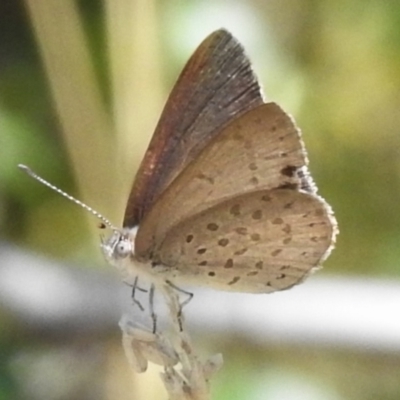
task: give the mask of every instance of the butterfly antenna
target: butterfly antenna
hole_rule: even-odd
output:
[[[57,187],[53,185],[38,175],[25,165],[21,164],[17,166],[31,177],[53,190],[74,203],[86,210],[96,217],[101,220],[104,225],[108,227],[114,231],[118,232],[118,228],[114,227],[110,221],[98,212],[84,203],[68,194]],[[101,224],[100,225],[101,227],[105,227]]]

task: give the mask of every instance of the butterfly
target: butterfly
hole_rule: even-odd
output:
[[[122,229],[114,229],[112,236],[101,245],[106,258],[120,269],[124,276],[146,278],[155,286],[169,283],[177,287],[188,284],[235,292],[266,293],[287,289],[301,282],[321,265],[332,250],[337,232],[337,225],[332,209],[320,196],[307,168],[308,160],[300,132],[292,118],[275,103],[265,101],[259,84],[241,44],[227,30],[217,30],[203,41],[186,64],[170,95],[135,179],[127,203]]]

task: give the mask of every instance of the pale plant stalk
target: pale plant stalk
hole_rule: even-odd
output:
[[[193,346],[188,332],[184,330],[183,313],[181,318],[177,317],[180,313],[180,308],[179,299],[175,290],[167,285],[163,287],[164,297],[169,308],[170,316],[172,324],[171,338],[180,361],[181,368],[169,367],[165,368],[165,373],[161,375],[171,400],[210,400],[210,389],[209,382],[214,373],[218,371],[222,365],[222,356],[218,354],[211,357],[204,362],[199,359]]]
[[[167,285],[160,288],[168,307],[171,329],[155,333],[135,327],[134,323],[124,318],[120,324],[123,334],[123,342],[125,353],[130,364],[135,371],[140,373],[146,371],[149,361],[163,366],[165,371],[160,375],[168,394],[170,400],[210,400],[210,380],[213,376],[222,366],[222,357],[219,353],[203,361],[198,357],[189,335],[185,328],[183,317],[180,312],[181,308],[178,295],[171,286]]]
[[[133,177],[133,173],[137,168],[144,153],[161,111],[164,96],[162,86],[162,63],[160,59],[158,19],[156,13],[156,3],[151,0],[105,0],[105,14],[108,61],[109,65],[112,101],[112,108],[114,127],[116,137],[118,160],[118,168],[124,178],[122,182],[122,191],[124,200],[128,196]]]
[[[53,97],[55,107],[61,126],[61,132],[82,197],[85,202],[105,214],[113,221],[119,220],[123,206],[117,188],[118,178],[115,159],[116,155],[111,122],[102,99],[79,12],[74,1],[25,0],[27,7]]]

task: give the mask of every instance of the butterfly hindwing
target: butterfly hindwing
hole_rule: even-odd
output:
[[[288,288],[300,282],[328,256],[334,235],[333,218],[329,206],[320,198],[311,194],[285,189],[275,189],[244,194],[223,202],[183,221],[169,231],[164,240],[155,250],[154,261],[169,268],[169,273],[174,275],[175,283],[195,283],[223,290],[254,292],[270,292]]]

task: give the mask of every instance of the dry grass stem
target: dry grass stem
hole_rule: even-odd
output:
[[[134,327],[133,323],[124,317],[120,324],[123,334],[123,344],[126,356],[130,364],[135,371],[140,373],[146,370],[149,361],[164,367],[164,371],[160,376],[169,395],[169,400],[210,400],[210,380],[221,367],[223,362],[221,353],[214,355],[204,361],[200,360],[193,347],[190,336],[184,327],[183,314],[180,313],[180,307],[179,298],[175,290],[166,285],[161,288],[168,307],[171,324],[169,332],[159,332],[154,334],[139,327]]]

